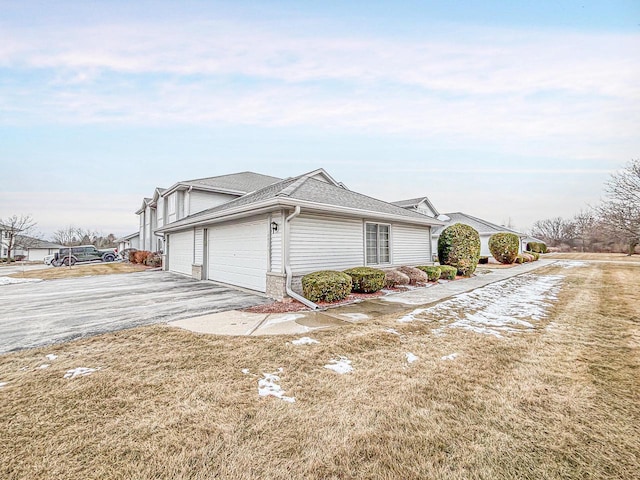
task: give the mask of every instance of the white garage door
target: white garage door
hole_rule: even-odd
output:
[[[193,231],[185,231],[187,232],[171,233],[169,237],[168,251],[169,261],[169,271],[191,275],[192,271],[193,256],[194,242]]]
[[[208,233],[208,279],[263,292],[266,292],[266,274],[268,267],[268,222],[266,216],[257,220],[247,221],[210,227]]]

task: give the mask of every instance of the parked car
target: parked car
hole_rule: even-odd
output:
[[[51,265],[56,266],[67,265],[74,265],[80,262],[89,262],[93,261],[112,262],[116,260],[117,254],[117,249],[106,249],[100,250],[92,245],[82,245],[75,247],[68,247],[60,248],[58,252],[54,253]]]
[[[52,254],[50,255],[46,255],[43,260],[43,263],[46,265],[51,265],[53,260],[55,256],[56,255]]]

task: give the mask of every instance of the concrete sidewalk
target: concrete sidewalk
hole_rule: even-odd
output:
[[[170,322],[169,325],[200,333],[227,335],[256,335],[299,334],[346,324],[367,321],[377,317],[395,313],[399,314],[408,310],[443,300],[458,294],[470,291],[502,280],[529,272],[553,264],[557,260],[539,260],[539,261],[501,269],[479,268],[474,277],[455,281],[441,282],[399,293],[395,293],[382,297],[334,307],[321,311],[307,311],[291,313],[275,313],[271,314],[242,312],[233,310]]]

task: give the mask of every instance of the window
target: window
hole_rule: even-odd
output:
[[[390,263],[390,226],[388,225],[366,223],[366,260],[367,264],[379,264]]]

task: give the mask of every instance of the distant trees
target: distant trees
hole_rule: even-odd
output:
[[[634,254],[636,248],[640,243],[640,160],[636,159],[631,161],[624,169],[617,173],[612,174],[605,186],[606,196],[599,205],[594,208],[583,210],[570,219],[564,219],[560,217],[536,221],[533,225],[530,234],[543,240],[550,246],[557,247],[578,248],[582,251],[619,250],[623,244],[630,255]]]
[[[7,247],[7,253],[6,257],[10,259],[14,257],[13,253],[16,248],[27,248],[31,245],[27,244],[32,240],[30,236],[35,228],[37,224],[30,215],[14,215],[5,219],[0,219],[0,230],[2,230],[3,242]]]
[[[111,233],[105,236],[94,231],[77,227],[71,225],[53,232],[53,241],[66,246],[87,245],[91,244],[99,248],[108,248],[116,246],[116,239],[115,235]]]

